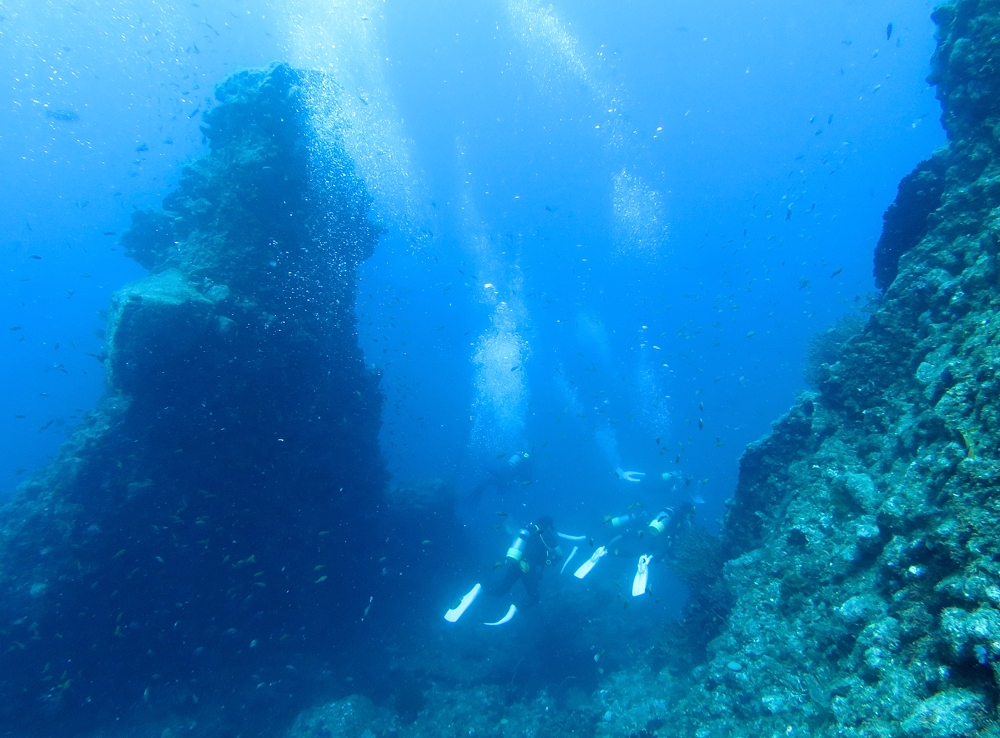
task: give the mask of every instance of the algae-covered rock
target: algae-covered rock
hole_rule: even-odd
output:
[[[913,713],[901,724],[906,734],[918,738],[946,738],[977,735],[986,724],[988,712],[985,703],[981,697],[966,689],[951,689],[937,694],[921,702]]]
[[[378,556],[370,553],[385,474],[377,442],[381,404],[377,376],[364,366],[354,327],[355,267],[374,247],[379,229],[367,221],[368,196],[337,138],[318,138],[306,107],[308,88],[320,79],[280,65],[234,73],[217,88],[218,105],[205,116],[210,153],[188,166],[160,212],[136,212],[122,243],[151,273],[117,292],[111,302],[107,348],[108,388],[99,408],[78,428],[51,465],[29,481],[0,513],[0,723],[5,734],[30,728],[50,733],[80,730],[98,721],[182,714],[197,705],[227,713],[231,724],[272,717],[298,684],[329,670],[329,653],[344,653],[378,589]],[[321,148],[337,187],[314,179],[312,152]]]
[[[661,735],[1000,736],[997,705],[1000,682],[1000,377],[1000,125],[1000,1],[956,0],[935,10],[939,40],[931,79],[937,86],[950,143],[903,180],[875,255],[876,280],[885,295],[873,305],[867,322],[819,346],[810,373],[816,391],[803,393],[767,437],[749,446],[742,458],[738,485],[722,526],[721,540],[728,559],[715,586],[692,592],[684,623],[709,622],[714,626],[706,647],[701,633],[687,638],[689,649],[706,648],[702,666],[694,668]],[[698,619],[698,611],[714,613],[714,620]]]

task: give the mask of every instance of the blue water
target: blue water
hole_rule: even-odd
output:
[[[344,89],[347,141],[387,232],[362,269],[357,308],[360,341],[368,362],[382,370],[385,399],[382,447],[396,484],[441,478],[458,486],[460,520],[481,535],[483,555],[495,556],[509,540],[495,513],[520,521],[548,512],[568,532],[601,530],[600,520],[638,502],[648,511],[693,498],[701,522],[713,528],[735,486],[739,455],[804,390],[803,359],[809,337],[866,304],[872,291],[872,252],[899,179],[944,141],[937,103],[925,80],[934,43],[929,5],[900,2],[479,2],[212,2],[21,2],[0,4],[0,61],[8,84],[0,101],[0,246],[3,266],[0,383],[0,495],[6,496],[50,457],[103,391],[102,316],[112,292],[143,273],[116,244],[134,208],[158,207],[185,163],[205,152],[199,127],[216,83],[232,69],[279,59],[332,72]],[[475,487],[514,452],[529,454],[532,483],[471,495]],[[615,477],[615,467],[647,475],[636,485]]]

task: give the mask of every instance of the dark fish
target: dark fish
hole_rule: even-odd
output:
[[[74,122],[79,120],[79,116],[77,112],[71,109],[50,109],[46,111],[46,117],[55,120],[65,122]]]
[[[893,29],[893,23],[891,22],[887,24],[886,31],[886,38],[888,41],[891,37]]]
[[[32,254],[29,258],[36,260],[41,260],[42,258],[41,256],[36,254]]]
[[[145,152],[149,150],[148,147],[147,143],[142,143],[135,148],[136,152]]]
[[[830,277],[831,279],[837,277],[838,275],[842,273],[843,269],[842,267],[836,269],[831,273]]]
[[[116,235],[116,231],[104,231],[103,234],[105,236],[114,236]]]

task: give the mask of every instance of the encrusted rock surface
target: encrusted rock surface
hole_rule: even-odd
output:
[[[935,10],[939,39],[931,79],[937,86],[950,143],[903,181],[896,204],[889,210],[875,272],[885,293],[865,325],[843,347],[837,360],[816,369],[818,391],[804,393],[768,437],[749,447],[742,460],[740,479],[721,536],[728,555],[721,582],[732,606],[719,633],[707,648],[707,662],[695,669],[670,726],[661,735],[999,736],[997,702],[1000,678],[1000,320],[1000,47],[1000,3],[960,0]]]
[[[48,467],[26,484],[0,515],[0,733],[34,730],[67,734],[94,724],[189,713],[196,703],[211,704],[236,732],[241,720],[259,721],[296,698],[303,680],[322,669],[321,661],[349,643],[373,594],[367,584],[381,567],[369,548],[385,478],[377,440],[381,406],[378,377],[364,366],[355,331],[354,297],[355,268],[374,248],[379,229],[367,221],[368,196],[337,140],[318,139],[304,110],[310,78],[281,64],[232,74],[215,91],[220,104],[204,117],[211,152],[188,167],[160,212],[137,212],[122,245],[152,273],[116,293],[109,318],[106,397]],[[332,186],[317,186],[312,169],[319,148]]]

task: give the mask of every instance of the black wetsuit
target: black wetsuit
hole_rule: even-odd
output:
[[[529,607],[538,603],[540,595],[539,586],[544,567],[560,556],[556,544],[550,543],[557,536],[553,530],[541,531],[531,525],[527,529],[530,534],[523,547],[521,561],[507,557],[502,568],[498,569],[496,577],[487,591],[490,596],[501,597],[508,594],[518,580],[521,580],[527,595],[524,606]]]

